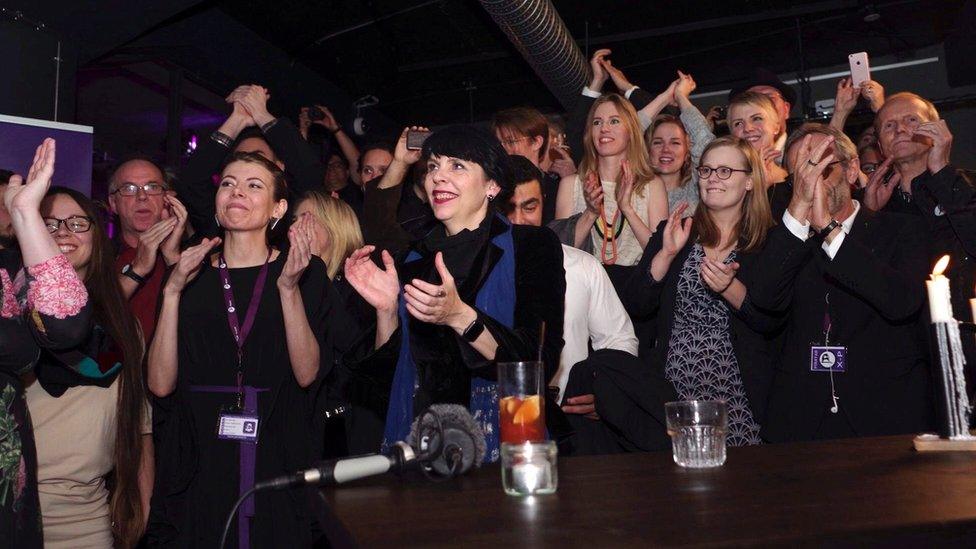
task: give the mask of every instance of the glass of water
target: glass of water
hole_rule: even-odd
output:
[[[726,436],[728,429],[728,415],[726,401],[691,400],[666,403],[667,430],[672,440],[674,462],[682,467],[697,468],[718,467],[726,462]]]
[[[519,496],[554,493],[558,487],[557,464],[557,448],[554,441],[543,441],[545,442],[501,443],[501,460],[503,489],[508,495]]]

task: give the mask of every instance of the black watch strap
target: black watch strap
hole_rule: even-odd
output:
[[[140,285],[144,284],[146,281],[146,277],[140,275],[135,273],[131,263],[124,265],[121,271],[121,274],[135,281]]]
[[[836,219],[831,219],[830,223],[821,229],[817,231],[817,235],[821,238],[826,238],[833,230],[841,225]]]
[[[477,340],[486,327],[480,318],[476,318],[461,334],[464,340],[472,343]]]

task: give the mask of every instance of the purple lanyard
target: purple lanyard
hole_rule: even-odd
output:
[[[238,363],[237,376],[238,398],[238,409],[243,409],[244,401],[243,378],[243,348],[252,328],[264,289],[271,255],[270,247],[268,255],[258,275],[246,313],[243,326],[240,325],[236,310],[228,268],[221,252],[218,257],[218,266],[224,295],[229,326],[234,337],[237,348]]]

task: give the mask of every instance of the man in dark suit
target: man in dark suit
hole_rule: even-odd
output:
[[[787,158],[794,171],[795,191],[780,224],[772,230],[757,263],[758,281],[750,289],[754,306],[787,313],[782,351],[775,369],[763,434],[770,441],[802,440],[917,432],[931,428],[933,415],[924,328],[919,316],[924,304],[923,282],[928,266],[923,227],[911,218],[867,210],[850,197],[850,185],[857,180],[859,165],[855,146],[842,132],[824,125],[807,123],[791,135],[787,147]]]

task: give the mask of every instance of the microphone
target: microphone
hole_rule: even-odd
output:
[[[256,483],[254,487],[256,491],[285,489],[307,485],[341,484],[362,478],[386,473],[390,471],[401,472],[417,459],[412,447],[403,442],[397,442],[385,452],[354,457],[323,461],[314,467],[291,474]]]
[[[428,474],[432,472],[443,478],[450,478],[467,472],[473,466],[480,467],[487,450],[484,433],[466,408],[456,404],[434,404],[414,421],[408,439],[411,446],[422,456],[418,459],[424,472]]]
[[[337,485],[392,471],[397,473],[405,471],[417,463],[426,474],[433,472],[442,477],[449,478],[468,471],[475,464],[479,466],[486,452],[486,445],[482,431],[466,408],[455,404],[435,404],[423,412],[413,423],[408,439],[410,443],[399,441],[382,453],[323,461],[308,469],[256,483],[254,487],[255,491],[287,489],[307,485]]]

